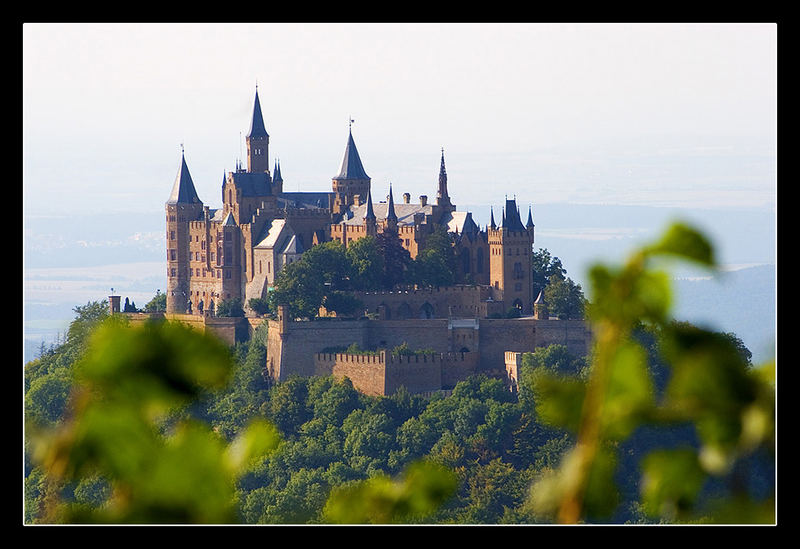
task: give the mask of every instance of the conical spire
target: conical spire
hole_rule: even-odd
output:
[[[530,204],[529,207],[528,218],[526,224],[526,229],[534,228],[534,224],[532,218],[532,212]]]
[[[450,200],[447,187],[447,175],[445,166],[444,151],[442,148],[437,196],[437,204],[442,205],[450,205]]]
[[[526,229],[522,223],[515,199],[506,199],[506,204],[504,210],[504,215],[502,227],[511,231],[524,232]]]
[[[274,172],[273,181],[280,182],[284,181],[282,179],[280,168],[280,164],[278,160],[276,160],[275,165]]]
[[[376,216],[374,212],[373,207],[371,195],[371,189],[367,192],[366,204],[367,202],[367,207],[364,219],[368,221],[376,221]]]
[[[187,203],[197,203],[201,202],[197,194],[185,160],[184,152],[182,147],[181,163],[173,187],[171,194],[166,204]]]
[[[493,208],[490,207],[490,227],[491,229],[495,229],[497,228],[494,217],[493,212]]]
[[[350,130],[345,152],[339,173],[334,179],[370,179],[364,169],[362,164],[352,136],[352,131]]]
[[[266,131],[263,119],[257,88],[256,85],[256,90],[254,106],[250,130],[247,137],[268,137],[267,131]]]
[[[390,183],[387,212],[386,219],[395,223],[396,223],[398,219],[395,212],[393,197],[392,188],[391,183]]]

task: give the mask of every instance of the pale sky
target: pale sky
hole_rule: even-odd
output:
[[[441,147],[445,150],[451,196],[456,204],[500,204],[507,193],[525,204],[564,202],[712,207],[776,205],[777,25],[771,24],[24,24],[23,29],[23,162],[25,213],[32,214],[109,211],[162,212],[179,165],[181,144],[201,200],[213,208],[221,206],[220,187],[224,171],[233,169],[249,126],[256,83],[270,140],[270,165],[279,157],[286,190],[328,191],[341,162],[350,116],[355,120],[352,131],[376,197],[392,183],[396,193],[435,195]]]

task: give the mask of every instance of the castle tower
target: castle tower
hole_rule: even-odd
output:
[[[501,226],[495,229],[489,228],[487,234],[489,242],[490,264],[490,283],[493,289],[495,301],[503,301],[506,309],[517,307],[524,314],[530,314],[532,310],[532,283],[530,259],[533,242],[533,228],[527,228],[522,224],[515,200],[507,200],[504,208]]]
[[[189,222],[200,219],[203,214],[203,205],[197,194],[182,151],[181,162],[173,187],[172,192],[166,203],[167,275],[167,312],[181,314],[186,312],[188,299],[190,295],[189,284]]]
[[[398,220],[395,210],[391,183],[390,182],[388,199],[387,214],[385,220],[385,228],[392,231],[397,232]]]
[[[366,227],[366,232],[368,235],[375,236],[377,233],[377,219],[373,207],[371,195],[371,190],[368,190],[367,194],[366,211],[364,218],[364,222]]]
[[[253,173],[258,173],[269,172],[268,165],[268,156],[269,136],[265,128],[257,88],[256,88],[254,106],[250,130],[246,137],[247,155],[247,171]]]
[[[334,193],[333,214],[339,216],[353,204],[355,195],[359,195],[362,202],[370,191],[371,181],[364,169],[350,130],[346,147],[339,173],[332,180],[332,189]]]
[[[278,196],[282,194],[282,188],[283,182],[281,173],[279,160],[276,160],[272,182],[272,193]]]
[[[455,206],[451,203],[447,187],[447,175],[445,167],[444,153],[442,148],[438,187],[436,204],[444,210],[451,211],[456,210]]]
[[[534,304],[534,318],[541,320],[545,320],[549,319],[549,311],[546,303],[543,296],[543,289],[539,294]]]

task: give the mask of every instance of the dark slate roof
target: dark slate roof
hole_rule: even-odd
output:
[[[529,229],[535,226],[534,225],[532,218],[532,213],[530,205],[529,207],[528,218],[526,224],[526,228]]]
[[[418,204],[395,203],[394,209],[398,225],[414,225],[414,213],[421,213],[427,216],[433,215],[433,206],[429,204],[425,206]],[[367,204],[364,203],[358,206],[351,206],[346,218],[342,222],[348,225],[362,225],[368,208]],[[385,202],[371,203],[377,222],[386,218],[388,211],[388,204]]]
[[[284,208],[287,204],[294,208],[330,208],[331,199],[334,193],[330,192],[283,192],[278,199],[279,207]]]
[[[346,148],[339,173],[334,179],[370,179],[364,169],[352,136],[352,132],[350,132]]]
[[[376,216],[374,212],[372,201],[371,192],[371,187],[368,191],[366,205],[367,206],[366,211],[364,215],[364,219],[369,220],[376,220]]]
[[[503,228],[513,231],[522,232],[526,230],[522,223],[516,203],[515,199],[507,199],[504,212]]]
[[[394,205],[392,188],[390,184],[389,192],[387,210],[386,218],[396,223],[398,219],[395,209]],[[371,199],[370,201],[370,207],[371,205]]]
[[[233,180],[237,188],[241,190],[243,196],[267,196],[272,194],[271,183],[269,176],[266,172],[257,173],[253,172],[232,172]]]
[[[247,137],[268,137],[267,131],[266,131],[262,115],[257,89],[256,90],[254,106],[250,130]]]
[[[187,203],[199,203],[201,202],[197,194],[183,154],[182,152],[181,164],[173,186],[171,194],[166,204]]]
[[[274,172],[273,176],[273,180],[283,182],[282,177],[280,169],[280,165],[278,161],[276,159]]]

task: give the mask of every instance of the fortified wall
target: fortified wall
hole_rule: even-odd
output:
[[[316,375],[325,376],[331,375],[337,378],[348,377],[359,391],[369,395],[389,395],[394,393],[402,386],[412,393],[419,394],[429,394],[440,391],[444,388],[451,388],[459,381],[477,372],[477,353],[422,353],[410,355],[398,355],[382,350],[375,354],[333,354],[317,353],[314,357]]]
[[[401,379],[409,390],[411,385],[426,391],[438,383],[438,389],[449,389],[459,381],[477,373],[506,378],[506,352],[532,352],[535,348],[555,344],[565,345],[574,355],[587,355],[591,342],[591,334],[585,322],[574,320],[538,319],[531,317],[511,319],[463,318],[445,318],[402,320],[350,320],[334,318],[324,320],[296,322],[286,316],[286,309],[281,307],[276,320],[268,320],[267,372],[275,381],[283,381],[293,375],[306,377],[336,372],[343,375],[349,367],[351,381],[357,386],[355,377],[364,379],[363,386],[375,391],[383,384],[384,394],[392,394]],[[417,363],[419,380],[413,379],[411,365],[405,363],[404,370],[390,360],[371,359],[370,355],[345,355],[352,358],[336,358],[344,355],[324,354],[324,350],[335,346],[346,347],[354,343],[363,349],[390,349],[405,343],[413,350],[425,350],[445,357],[433,369],[427,362]],[[393,364],[394,370],[386,370],[386,364]],[[436,368],[441,368],[442,374],[435,374]],[[455,360],[456,355],[465,358]]]

